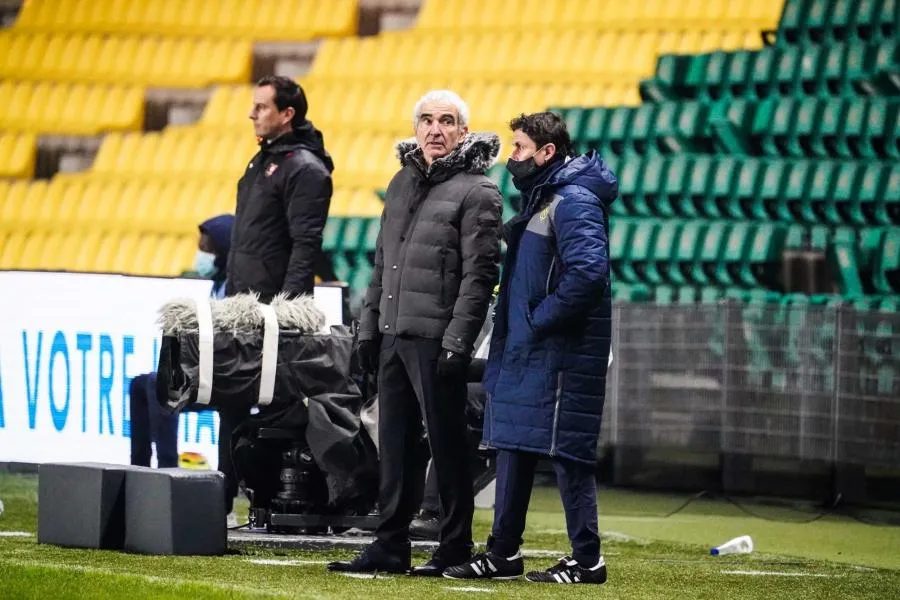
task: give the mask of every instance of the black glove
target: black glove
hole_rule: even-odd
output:
[[[380,344],[375,340],[361,340],[358,345],[358,355],[360,366],[366,373],[373,374],[377,373],[379,364]]]
[[[437,374],[442,377],[459,376],[464,376],[466,372],[471,359],[467,355],[449,350],[442,349],[437,362]]]

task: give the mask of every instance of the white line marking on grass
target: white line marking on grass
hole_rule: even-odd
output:
[[[344,575],[343,576],[351,578],[371,580],[389,580],[394,578],[388,575],[375,574],[371,573],[363,573],[345,572],[340,574]]]
[[[800,577],[835,577],[835,575],[819,573],[799,572],[758,571],[744,570],[722,570],[719,574],[756,576],[777,576]]]
[[[247,562],[260,565],[287,566],[310,565],[321,565],[326,564],[330,561],[320,560],[304,560],[282,559],[245,559]]]
[[[462,592],[474,592],[489,593],[493,593],[496,591],[489,588],[467,587],[459,587],[445,586],[444,589],[446,590]]]
[[[0,558],[0,563],[24,567],[42,568],[46,569],[112,576],[139,580],[151,583],[188,586],[203,586],[245,594],[252,594],[263,595],[280,598],[294,598],[294,596],[285,592],[263,590],[256,587],[228,584],[215,581],[198,579],[194,580],[177,578],[169,576],[154,576],[98,567],[52,563],[37,561]]]
[[[33,537],[35,534],[27,532],[21,531],[0,531],[0,537]]]

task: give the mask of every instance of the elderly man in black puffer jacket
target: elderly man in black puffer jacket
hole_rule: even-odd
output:
[[[475,341],[482,326],[498,276],[500,245],[501,194],[484,172],[496,161],[500,145],[497,135],[468,133],[468,106],[453,92],[432,90],[417,103],[414,113],[415,139],[402,142],[396,147],[402,167],[387,187],[373,275],[364,303],[359,334],[360,360],[366,371],[379,373],[380,524],[376,530],[376,541],[352,561],[329,564],[330,570],[364,572],[404,572],[410,569],[409,525],[422,500],[424,471],[430,449],[443,514],[439,547],[425,565],[412,570],[412,575],[441,576],[445,568],[467,561],[471,553],[473,500],[465,411],[467,392],[466,373]]]

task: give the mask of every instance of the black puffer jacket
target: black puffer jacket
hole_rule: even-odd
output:
[[[335,166],[323,145],[321,133],[308,122],[270,143],[262,142],[260,150],[252,159],[238,184],[236,214],[228,260],[227,295],[256,292],[265,303],[278,293],[284,291],[291,295],[312,294],[314,287],[314,262],[321,251],[322,233],[327,218],[332,192],[331,172]]]
[[[402,167],[387,188],[380,232],[377,243],[374,273],[363,305],[359,340],[376,340],[380,334],[403,335],[442,340],[443,348],[468,355],[482,326],[498,275],[502,202],[498,189],[484,174],[499,154],[499,139],[494,134],[467,134],[451,155],[435,161],[430,169],[426,168],[421,150],[413,139],[401,142],[397,148]]]

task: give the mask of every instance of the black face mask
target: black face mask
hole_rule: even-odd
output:
[[[533,156],[527,159],[519,161],[512,159],[513,158],[508,159],[506,167],[515,179],[522,180],[528,179],[532,175],[540,170],[542,166],[538,166]]]
[[[512,174],[514,186],[520,191],[525,191],[531,188],[544,170],[549,166],[551,161],[545,161],[543,165],[538,165],[533,155],[526,159],[519,161],[510,158],[507,162],[507,170]],[[543,146],[537,150],[539,151],[544,147]]]

